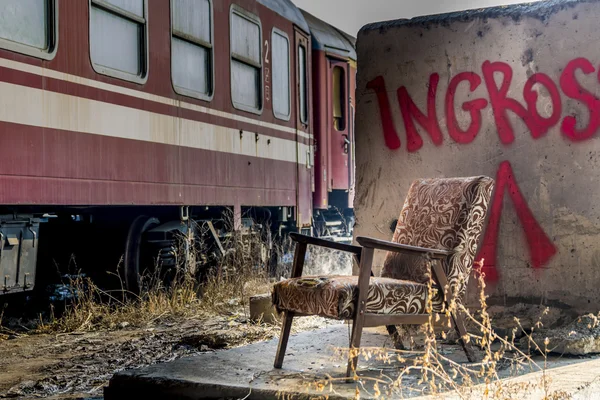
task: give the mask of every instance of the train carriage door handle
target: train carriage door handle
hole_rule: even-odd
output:
[[[342,136],[344,137],[344,153],[347,154],[348,154],[349,150],[349,147],[350,143],[349,138],[347,134],[343,134]]]
[[[32,247],[35,248],[36,241],[37,237],[37,232],[31,227],[33,226],[29,226],[28,229],[32,234],[33,236]]]

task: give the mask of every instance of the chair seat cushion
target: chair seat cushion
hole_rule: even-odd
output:
[[[279,311],[290,311],[302,314],[320,316],[338,319],[350,319],[354,317],[356,300],[358,293],[358,276],[335,276],[327,275],[325,276],[307,276],[285,280],[274,285],[272,296],[273,303]],[[409,281],[378,277],[371,277],[366,308],[366,313],[389,314],[426,314],[426,305],[428,297],[428,285]],[[442,310],[442,299],[438,289],[432,299],[434,311],[438,312]]]

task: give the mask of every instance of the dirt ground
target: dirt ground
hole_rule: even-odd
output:
[[[227,315],[198,317],[178,320],[170,319],[158,320],[146,327],[133,329],[123,323],[120,330],[66,334],[0,334],[0,398],[47,398],[52,399],[101,398],[104,387],[114,373],[122,370],[166,362],[201,352],[216,351],[276,337],[279,331],[279,326],[253,323],[248,321],[243,310],[236,310]],[[336,322],[318,318],[307,317],[298,320],[294,327],[296,331],[317,329]]]

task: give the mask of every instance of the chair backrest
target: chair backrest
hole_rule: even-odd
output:
[[[453,293],[460,298],[464,295],[488,209],[488,205],[494,185],[494,180],[485,176],[459,178],[441,178],[417,180],[412,183],[399,217],[393,237],[394,242],[409,245],[455,251],[444,266]],[[386,258],[383,269],[382,276],[425,283],[430,279],[429,269],[424,258],[389,252]]]

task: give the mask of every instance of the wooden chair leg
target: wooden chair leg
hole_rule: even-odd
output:
[[[284,312],[282,328],[281,330],[278,347],[274,364],[274,368],[278,369],[282,368],[283,361],[285,354],[290,333],[293,319],[294,315],[293,312]]]
[[[285,311],[283,317],[283,321],[278,347],[274,364],[274,368],[281,369],[291,329],[294,313]],[[291,278],[297,278],[302,276],[304,261],[307,249],[307,243],[296,243],[294,258],[292,269]]]
[[[459,336],[459,341],[465,352],[469,362],[476,362],[475,354],[470,344],[463,339],[467,334],[462,314],[459,309],[451,312],[452,322]],[[450,307],[450,301],[453,297],[450,288],[446,274],[443,269],[442,260],[434,260],[432,267],[434,278],[440,286],[442,288],[444,288],[443,294],[446,307]]]
[[[467,342],[462,338],[467,335],[467,331],[465,326],[463,317],[460,311],[455,311],[451,313],[452,322],[459,336],[459,341],[466,355],[469,362],[476,362],[477,359],[470,342]]]
[[[352,332],[350,344],[350,350],[351,352],[355,349],[357,353],[353,357],[353,354],[350,354],[347,369],[346,377],[351,381],[351,376],[355,373],[357,366],[359,355],[360,345],[364,323],[364,314],[360,315],[358,313],[353,322]]]
[[[350,354],[346,376],[350,382],[350,376],[355,373],[358,360],[358,352],[360,348],[360,344],[364,322],[370,282],[374,252],[374,248],[363,248],[361,252],[359,276],[358,281],[358,295],[356,300],[355,315],[353,321],[352,335],[350,345],[350,352],[357,351],[357,355]]]

